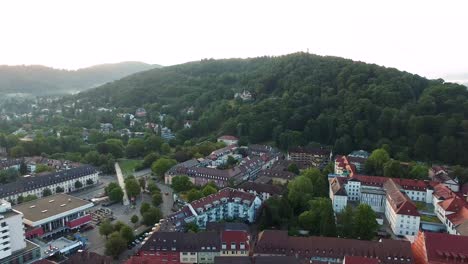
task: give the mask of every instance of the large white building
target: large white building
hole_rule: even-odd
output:
[[[262,202],[260,198],[250,193],[230,188],[225,188],[216,193],[190,203],[185,206],[179,211],[168,217],[168,220],[174,224],[178,228],[182,228],[187,223],[194,222],[203,230],[208,222],[215,222],[223,220],[238,219],[252,223],[254,222]]]
[[[23,214],[15,210],[13,210],[10,203],[4,200],[0,200],[0,263],[30,263],[36,260],[40,257],[40,250],[38,246],[26,240],[25,239],[25,235],[23,223]]]
[[[82,187],[90,184],[95,184],[99,182],[98,172],[93,166],[82,166],[80,167],[39,176],[24,177],[12,183],[4,184],[0,186],[0,198],[16,203],[19,196],[25,197],[29,195],[34,195],[41,198],[45,189],[49,189],[53,195],[57,192],[57,188],[59,187],[66,193],[76,190],[76,183],[80,182]]]
[[[394,234],[398,235],[409,236],[413,237],[417,235],[419,230],[420,222],[420,215],[414,203],[410,199],[404,192],[400,186],[396,184],[394,180],[390,179],[384,183],[384,188],[386,192],[386,198],[385,215]]]

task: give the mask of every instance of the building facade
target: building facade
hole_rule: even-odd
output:
[[[23,221],[26,229],[25,238],[44,237],[49,237],[59,233],[65,233],[71,230],[75,230],[91,222],[93,218],[88,213],[89,209],[94,206],[93,203],[64,194],[57,194],[17,205],[13,207],[15,211],[21,212],[24,216]]]
[[[12,183],[4,184],[0,186],[0,198],[10,201],[17,202],[19,196],[25,197],[29,195],[34,195],[41,198],[45,189],[49,189],[53,195],[57,192],[57,188],[62,189],[64,193],[75,191],[77,189],[75,185],[78,180],[82,186],[87,186],[91,179],[93,185],[99,182],[98,172],[93,166],[82,166],[76,168],[55,172],[45,175],[38,176],[24,177]]]
[[[216,193],[190,203],[184,206],[180,211],[173,214],[168,217],[168,220],[174,224],[179,229],[183,228],[185,224],[193,222],[197,224],[203,230],[209,222],[217,222],[223,220],[228,220],[237,219],[252,223],[255,221],[262,202],[258,197],[250,193],[230,188],[225,188]]]
[[[314,167],[321,168],[325,167],[328,162],[330,161],[331,151],[327,149],[321,148],[297,147],[295,148],[289,149],[287,155],[287,159],[292,161],[296,163],[299,167],[303,168]]]
[[[39,247],[33,243],[25,239],[25,235],[23,221],[23,214],[13,209],[10,203],[4,200],[0,200],[0,263],[4,264],[23,263],[31,263],[39,259],[41,255]]]

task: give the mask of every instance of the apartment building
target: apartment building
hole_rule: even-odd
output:
[[[4,184],[0,186],[0,198],[10,201],[16,202],[19,196],[25,197],[29,195],[34,195],[38,197],[42,197],[44,190],[49,189],[54,195],[57,191],[58,186],[66,193],[76,190],[76,181],[80,182],[82,186],[90,185],[89,183],[95,184],[99,183],[98,172],[94,167],[87,165],[79,167],[43,175],[27,177],[23,177],[16,181],[11,183]]]

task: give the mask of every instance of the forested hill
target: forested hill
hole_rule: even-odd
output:
[[[419,76],[389,68],[333,57],[324,57],[302,53],[297,53],[279,57],[263,57],[248,59],[206,60],[142,72],[78,95],[78,97],[102,106],[131,107],[144,106],[153,113],[157,111],[168,114],[167,125],[178,132],[178,140],[222,134],[233,134],[251,142],[262,142],[273,141],[283,149],[296,145],[305,145],[311,142],[334,146],[334,153],[347,153],[354,149],[371,149],[388,144],[394,157],[403,160],[410,158],[421,160],[439,160],[451,163],[467,164],[468,148],[468,93],[466,87],[437,80],[428,80]],[[234,94],[244,90],[252,92],[254,99],[250,102],[234,99]],[[193,120],[192,129],[181,129],[185,119]],[[191,106],[195,107],[195,114],[189,117],[184,110]]]
[[[0,94],[11,93],[25,93],[35,95],[41,95],[60,94],[81,91],[101,85],[107,82],[116,80],[131,74],[142,71],[154,68],[160,66],[137,62],[122,62],[122,63],[98,65],[73,71],[61,70],[38,65],[26,66],[0,66]]]

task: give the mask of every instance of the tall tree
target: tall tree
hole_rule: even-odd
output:
[[[355,237],[359,239],[368,240],[372,239],[375,235],[378,228],[378,224],[376,220],[376,214],[369,205],[365,204],[360,204],[356,209],[353,221]]]

